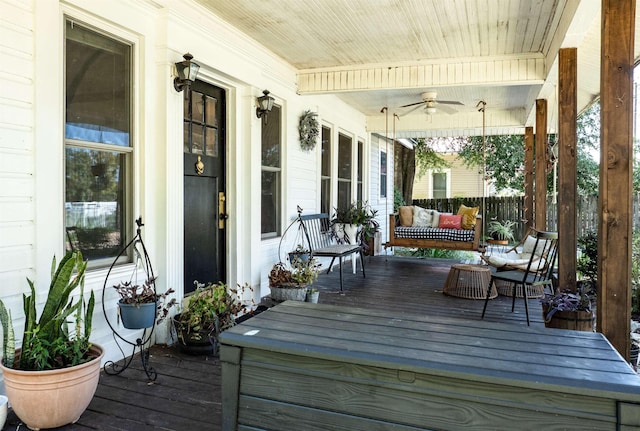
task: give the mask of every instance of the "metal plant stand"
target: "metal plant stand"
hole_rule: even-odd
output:
[[[123,359],[116,361],[107,361],[103,367],[106,374],[115,375],[119,374],[126,370],[132,362],[135,355],[136,351],[140,350],[140,357],[143,368],[149,380],[155,381],[157,377],[157,373],[149,363],[149,353],[148,346],[156,325],[157,308],[155,312],[153,327],[143,329],[142,335],[133,342],[123,337],[109,319],[105,306],[105,293],[110,275],[114,267],[121,257],[132,254],[135,265],[134,272],[140,270],[144,272],[146,280],[152,280],[154,292],[156,291],[155,279],[150,259],[143,241],[141,233],[142,222],[142,218],[136,219],[137,229],[136,234],[132,240],[125,246],[114,260],[105,278],[102,293],[102,306],[105,319],[112,331],[115,342],[122,354]],[[127,357],[120,342],[133,346],[131,355]]]

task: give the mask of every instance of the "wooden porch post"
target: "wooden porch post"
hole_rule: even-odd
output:
[[[576,131],[577,109],[577,48],[564,48],[559,50],[559,121],[558,140],[559,144],[558,209],[558,230],[559,234],[558,253],[558,264],[559,286],[563,289],[576,290],[577,213],[576,208],[577,182]]]
[[[524,213],[525,225],[527,229],[534,226],[534,142],[533,127],[525,127],[524,143],[525,147],[525,158],[524,165],[525,169],[524,206]]]
[[[632,160],[633,94],[632,90],[635,14],[635,0],[602,0],[601,57],[601,146],[599,199],[598,260],[597,330],[605,335],[616,349],[628,360],[630,352],[631,274],[632,197]]]
[[[547,103],[546,99],[537,99],[536,104],[535,159],[535,213],[534,226],[539,230],[546,230],[547,226],[546,216],[547,180],[546,168],[547,152]]]

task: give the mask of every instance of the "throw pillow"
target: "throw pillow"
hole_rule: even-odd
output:
[[[439,220],[440,214],[438,211],[434,210],[432,210],[432,222],[431,227],[438,228],[439,226]]]
[[[539,256],[541,256],[545,250],[547,246],[546,240],[539,241],[537,248],[534,250],[536,243],[536,238],[530,235],[528,235],[523,245],[522,250],[523,253],[531,254],[534,253]]]
[[[461,229],[462,215],[448,215],[440,214],[439,228],[457,229]]]
[[[474,229],[476,225],[476,218],[480,207],[468,207],[464,205],[461,205],[458,211],[458,215],[462,215],[462,221],[461,225],[462,229],[468,229],[466,230]]]
[[[409,227],[413,225],[413,206],[400,206],[398,209],[399,215],[400,225],[404,227]]]
[[[431,226],[432,220],[432,215],[431,211],[414,205],[413,210],[413,225],[411,226],[418,227],[426,227]]]

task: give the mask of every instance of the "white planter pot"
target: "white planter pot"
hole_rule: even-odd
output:
[[[357,244],[358,233],[360,229],[361,225],[345,224],[340,223],[336,225],[336,233],[338,237],[342,243],[353,244]]]

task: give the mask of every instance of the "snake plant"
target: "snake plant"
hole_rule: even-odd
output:
[[[39,320],[36,311],[36,293],[34,281],[27,279],[31,294],[22,296],[25,319],[24,334],[19,362],[14,364],[15,339],[10,314],[0,300],[0,320],[3,326],[3,362],[5,366],[25,370],[42,370],[67,367],[79,364],[92,359],[87,356],[90,346],[89,339],[91,332],[92,318],[95,301],[93,290],[87,303],[83,299],[84,277],[87,265],[83,260],[81,252],[68,252],[57,266],[54,255],[51,270],[51,280],[46,301]],[[80,290],[79,299],[75,302],[69,297],[79,286]],[[75,326],[72,331],[69,327],[69,320],[72,315]]]

